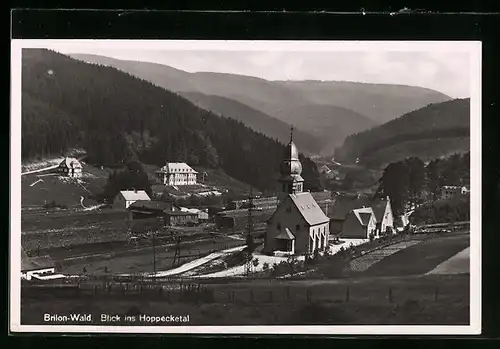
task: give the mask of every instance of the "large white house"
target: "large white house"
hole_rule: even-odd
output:
[[[285,156],[280,168],[281,175],[279,179],[280,188],[278,207],[267,223],[264,252],[277,255],[282,254],[308,255],[327,248],[329,233],[329,220],[310,192],[303,192],[303,180],[301,176],[302,169],[297,148],[291,139],[286,148]]]
[[[197,176],[198,172],[185,163],[168,163],[160,169],[156,174],[159,180],[165,185],[173,185],[177,186],[188,185],[197,185]]]
[[[133,203],[139,200],[144,201],[149,201],[151,200],[147,193],[143,190],[125,190],[119,192],[115,198],[113,202],[113,208],[120,209],[126,209]]]

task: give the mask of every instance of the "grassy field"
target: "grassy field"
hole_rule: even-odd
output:
[[[92,314],[97,323],[101,313],[125,315],[130,314],[144,314],[150,316],[173,315],[190,317],[189,325],[308,325],[328,324],[335,325],[363,324],[422,325],[465,325],[469,323],[469,277],[462,275],[448,277],[438,276],[386,278],[375,278],[319,281],[255,281],[251,283],[239,283],[206,285],[214,296],[208,301],[198,299],[182,297],[180,291],[162,292],[152,290],[120,295],[101,293],[64,297],[44,296],[36,297],[23,295],[21,309],[21,319],[23,324],[44,324],[42,317],[45,312],[65,314],[74,312]],[[131,325],[149,325],[146,323],[136,322]],[[114,325],[124,325],[123,321]]]
[[[414,275],[426,273],[432,270],[439,264],[450,258],[470,245],[470,234],[460,234],[452,236],[440,236],[430,239],[425,239],[418,244],[409,247],[386,257],[366,270],[363,274],[369,276],[387,276]]]
[[[83,268],[86,267],[86,274],[101,275],[105,273],[105,269],[107,268],[108,273],[131,273],[129,274],[148,272],[153,273],[155,263],[157,272],[172,269],[175,252],[175,245],[171,243],[167,245],[155,246],[154,260],[152,241],[149,239],[149,246],[131,250],[121,249],[105,252],[96,256],[87,256],[83,258],[66,259],[61,262],[62,272],[70,275],[83,273]],[[245,241],[223,237],[219,237],[215,240],[208,238],[202,239],[195,241],[189,241],[181,244],[180,257],[180,265],[213,252],[242,245]]]

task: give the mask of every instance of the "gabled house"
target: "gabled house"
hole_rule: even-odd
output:
[[[361,239],[369,239],[371,236],[375,238],[376,230],[376,221],[375,216],[371,207],[361,208],[352,210],[346,217],[342,226],[342,238]]]
[[[124,190],[119,192],[113,201],[113,208],[120,209],[126,209],[132,204],[137,201],[149,201],[151,200],[148,194],[143,190]]]
[[[74,178],[80,178],[82,175],[82,166],[81,164],[77,159],[73,158],[66,157],[59,165],[57,169],[57,172],[63,176],[66,176]]]
[[[371,206],[373,210],[376,220],[376,226],[377,224],[376,233],[377,237],[396,233],[396,230],[394,228],[394,217],[391,204],[390,198],[388,197],[383,199],[379,199],[374,201]]]

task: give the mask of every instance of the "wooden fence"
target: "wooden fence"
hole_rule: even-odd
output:
[[[198,283],[171,283],[162,285],[146,284],[69,285],[35,285],[23,286],[21,293],[23,299],[36,299],[53,298],[60,299],[125,300],[130,301],[139,300],[158,301],[172,303],[193,303],[197,304],[212,303],[235,304],[270,303],[293,303],[323,301],[327,300],[335,303],[364,302],[374,302],[378,304],[388,304],[402,302],[415,299],[426,302],[438,302],[445,298],[454,297],[454,301],[468,301],[468,295],[467,290],[459,290],[447,288],[442,288],[438,285],[427,285],[417,290],[411,290],[412,295],[408,294],[409,288],[402,287],[386,286],[373,291],[357,285],[340,285],[324,289],[313,287],[301,287],[277,285],[270,287],[219,287]]]

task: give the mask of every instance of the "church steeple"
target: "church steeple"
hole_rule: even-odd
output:
[[[290,135],[290,143],[286,146],[283,160],[280,167],[280,177],[278,180],[280,186],[279,191],[279,201],[281,202],[288,194],[299,193],[303,191],[303,184],[304,180],[301,176],[302,166],[299,160],[299,153],[297,148],[293,141],[293,126],[291,126]]]

